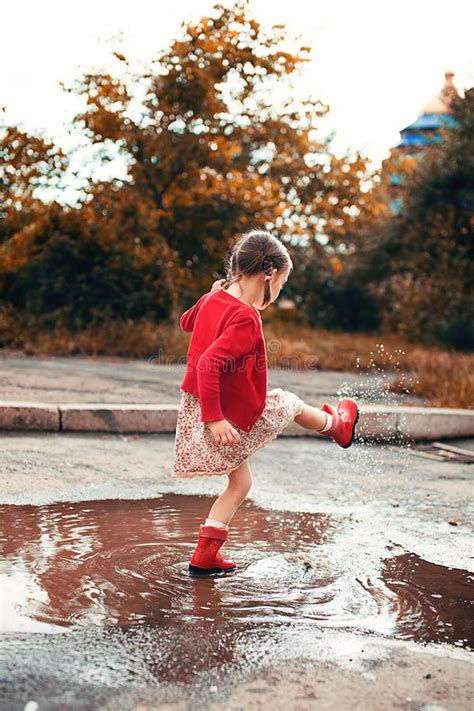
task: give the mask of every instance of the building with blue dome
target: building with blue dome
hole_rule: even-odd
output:
[[[448,71],[445,75],[445,82],[441,91],[423,107],[421,114],[414,122],[401,130],[399,144],[390,150],[390,156],[382,164],[382,171],[386,173],[388,178],[387,183],[389,202],[389,209],[392,214],[399,214],[402,206],[401,190],[404,175],[410,172],[419,158],[428,147],[439,143],[442,139],[442,129],[456,127],[456,122],[451,111],[451,102],[460,97],[453,83],[454,72]]]

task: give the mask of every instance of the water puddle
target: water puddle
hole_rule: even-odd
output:
[[[232,521],[229,537],[222,550],[235,558],[239,568],[234,574],[196,580],[188,575],[187,565],[197,539],[197,531],[212,502],[213,498],[168,494],[153,500],[113,500],[73,503],[57,503],[44,506],[0,505],[0,573],[2,588],[2,630],[9,632],[54,632],[95,627],[130,629],[150,625],[169,631],[190,622],[227,630],[257,630],[287,623],[313,625],[322,628],[376,633],[400,639],[446,643],[470,649],[474,644],[472,605],[472,576],[466,572],[433,564],[405,551],[387,546],[386,557],[368,572],[366,562],[361,560],[360,575],[353,575],[358,561],[347,571],[341,570],[335,533],[350,526],[350,516],[267,511],[246,500]]]

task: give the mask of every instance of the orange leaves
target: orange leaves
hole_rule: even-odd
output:
[[[343,271],[344,267],[343,263],[340,258],[334,255],[333,254],[330,258],[330,264],[333,272],[337,274]]]
[[[354,207],[360,206],[360,181],[366,170],[363,160],[334,159],[325,144],[315,140],[314,133],[328,108],[311,96],[305,102],[294,97],[288,77],[308,58],[309,46],[294,52],[283,51],[286,25],[263,29],[250,14],[247,3],[239,1],[230,7],[214,6],[212,16],[184,23],[182,35],[165,48],[140,76],[134,75],[120,51],[112,53],[120,63],[120,78],[108,72],[86,73],[71,90],[85,99],[85,110],[73,120],[95,144],[104,144],[100,156],[121,155],[127,168],[127,176],[114,176],[85,186],[86,200],[73,217],[46,210],[46,217],[30,202],[31,216],[21,211],[23,222],[16,223],[9,217],[9,232],[23,235],[11,244],[18,268],[34,258],[33,239],[29,230],[44,237],[47,255],[52,243],[57,248],[54,223],[65,233],[66,247],[78,258],[90,253],[98,270],[111,271],[110,289],[118,288],[113,279],[127,280],[127,265],[144,284],[160,278],[160,298],[176,303],[180,288],[187,276],[196,281],[196,265],[203,275],[221,268],[224,251],[231,238],[250,224],[272,225],[283,235],[312,235],[321,225],[331,242],[343,241]],[[23,195],[42,178],[63,177],[63,159],[52,145],[20,139],[10,147],[11,195]],[[189,290],[198,289],[198,282],[190,281]]]
[[[33,201],[33,191],[40,185],[55,185],[68,165],[68,160],[61,149],[45,139],[25,133],[15,127],[7,127],[0,139],[0,183],[2,187],[2,200],[4,207],[20,209],[26,212],[29,204]]]

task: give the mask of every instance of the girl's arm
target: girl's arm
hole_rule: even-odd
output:
[[[235,319],[230,322],[223,332],[200,356],[196,365],[196,371],[201,403],[201,422],[212,421],[225,419],[221,409],[220,394],[220,373],[225,366],[227,370],[235,368],[237,360],[250,353],[255,347],[258,335],[257,325],[253,317],[240,313]]]
[[[180,326],[183,331],[188,332],[192,332],[194,325],[195,320],[201,304],[204,298],[208,294],[203,294],[196,303],[181,315],[180,320]]]

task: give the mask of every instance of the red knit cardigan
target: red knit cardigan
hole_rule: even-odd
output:
[[[187,367],[180,388],[199,397],[201,409],[201,422],[226,419],[248,433],[260,416],[265,406],[267,391],[267,356],[260,313],[256,308],[241,301],[221,287],[205,294],[189,309],[180,316],[180,325],[183,331],[192,332],[187,355]]]

